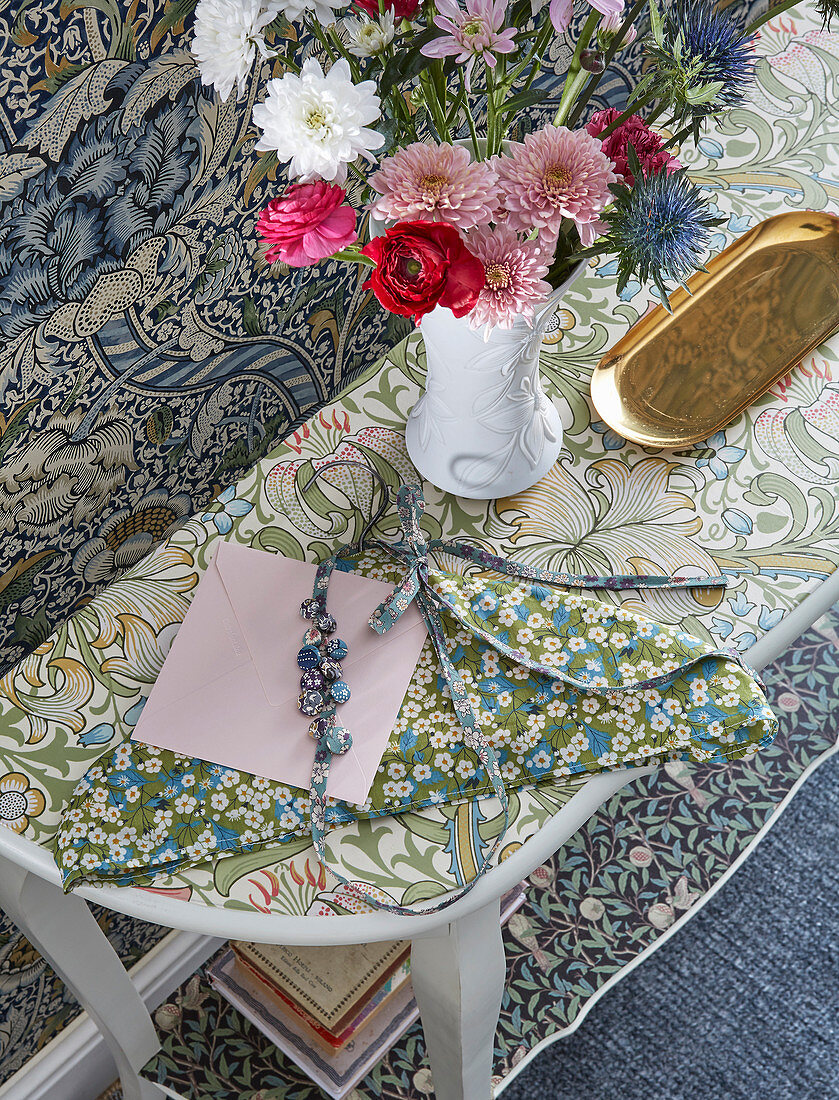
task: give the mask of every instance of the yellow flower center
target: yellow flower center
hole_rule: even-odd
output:
[[[428,197],[438,198],[443,187],[449,182],[447,177],[439,174],[424,174],[420,180],[420,185]]]
[[[326,113],[322,107],[312,107],[307,112],[305,118],[306,125],[312,130],[317,130],[323,127],[327,121]]]
[[[506,264],[498,263],[494,263],[486,267],[485,272],[486,285],[493,290],[505,289],[509,286],[511,282],[509,270]]]
[[[544,173],[543,181],[549,198],[559,198],[560,194],[565,191],[572,180],[572,173],[569,168],[561,164],[553,164]]]

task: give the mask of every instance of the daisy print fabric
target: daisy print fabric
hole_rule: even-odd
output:
[[[750,756],[773,740],[778,724],[755,677],[734,655],[716,650],[689,634],[579,592],[551,588],[526,580],[470,577],[431,571],[428,578],[444,626],[448,654],[464,683],[484,736],[496,753],[506,788],[521,788],[581,773],[681,759],[718,762]],[[158,872],[280,843],[307,847],[311,843],[309,792],[206,762],[128,742],[88,771],[67,808],[55,844],[66,890],[84,881],[142,885]],[[366,804],[362,808],[328,798],[325,828],[492,793],[492,786],[474,751],[466,745],[454,713],[449,690],[430,639],[423,649]]]

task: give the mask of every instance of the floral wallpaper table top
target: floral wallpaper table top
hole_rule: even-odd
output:
[[[527,493],[489,503],[452,498],[428,488],[426,522],[430,535],[471,541],[524,561],[573,572],[726,573],[732,581],[727,593],[651,592],[612,595],[665,624],[683,623],[697,636],[747,648],[824,580],[839,563],[838,465],[834,457],[839,429],[835,339],[778,384],[745,414],[697,448],[663,454],[627,444],[593,418],[587,385],[594,362],[656,299],[631,283],[618,299],[608,265],[600,265],[579,282],[559,312],[543,354],[543,373],[566,424],[565,450],[550,475]],[[261,461],[251,472],[89,604],[0,680],[0,814],[6,824],[41,843],[49,843],[73,787],[91,763],[127,737],[219,538],[314,561],[358,534],[362,520],[350,502],[369,507],[369,478],[340,467],[303,497],[299,489],[311,468],[338,457],[371,461],[392,484],[415,479],[402,439],[406,414],[419,395],[423,374],[422,345],[412,336]],[[727,222],[714,241],[716,249],[762,218],[796,206],[837,210],[839,149],[835,143],[839,36],[824,31],[802,8],[763,28],[755,100],[683,155],[705,177]],[[345,826],[330,836],[330,856],[348,875],[361,878],[404,902],[423,898],[470,877],[481,850],[501,824],[480,801]],[[326,911],[350,901],[333,891],[303,838],[279,850],[236,856],[154,881],[156,887],[209,904],[290,912]],[[517,794],[502,857],[529,836],[576,788],[560,783]],[[388,514],[379,527],[384,538],[396,534],[396,517]]]

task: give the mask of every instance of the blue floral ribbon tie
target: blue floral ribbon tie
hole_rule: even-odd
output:
[[[368,621],[371,628],[379,634],[384,634],[392,627],[423,589],[428,588],[428,558],[429,544],[420,526],[420,519],[425,507],[424,498],[420,487],[403,485],[397,492],[397,510],[403,529],[403,541],[388,549],[403,561],[407,570],[405,578],[389,597],[373,612]]]

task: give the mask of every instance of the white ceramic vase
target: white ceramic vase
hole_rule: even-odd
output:
[[[520,319],[509,329],[493,328],[486,339],[483,331],[473,330],[467,318],[457,319],[449,309],[438,307],[422,319],[420,328],[426,351],[427,375],[425,392],[409,414],[406,432],[407,450],[420,475],[447,492],[472,499],[494,499],[518,492],[538,482],[556,461],[562,446],[562,428],[558,411],[542,390],[539,362],[542,339],[561,299],[586,265],[580,265],[536,313],[532,328]]]

